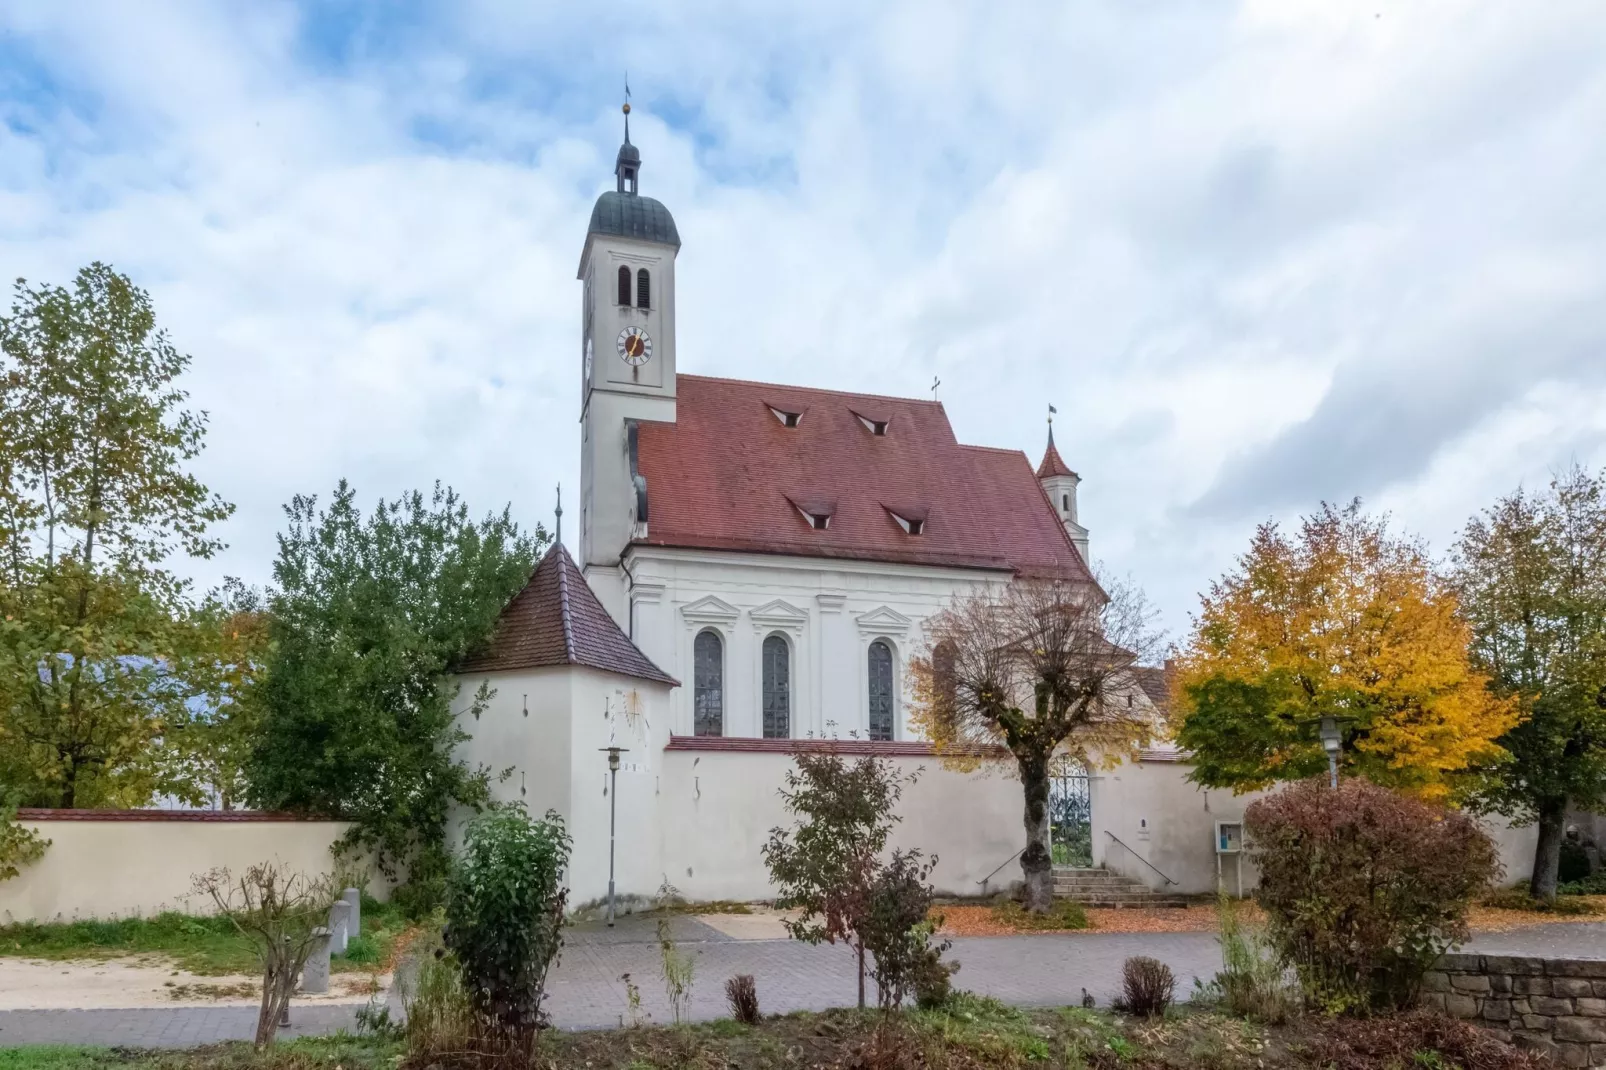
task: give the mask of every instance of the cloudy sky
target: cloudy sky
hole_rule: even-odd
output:
[[[611,185],[622,81],[629,70],[644,189],[674,210],[684,242],[678,268],[681,371],[922,397],[934,376],[962,441],[1042,452],[1045,403],[1058,405],[1057,441],[1084,480],[1082,510],[1096,559],[1142,583],[1179,633],[1200,589],[1242,550],[1254,524],[1358,495],[1443,550],[1468,515],[1497,495],[1572,461],[1606,465],[1606,8],[1597,0],[1315,0],[908,3],[540,3],[523,0],[363,3],[0,0],[0,276],[64,282],[86,261],[107,260],[153,292],[163,323],[195,361],[188,386],[213,427],[199,472],[239,509],[223,532],[232,548],[193,575],[267,580],[283,501],[349,477],[368,498],[446,480],[481,511],[509,501],[521,521],[549,520],[555,483],[578,488],[579,252],[592,200]]]

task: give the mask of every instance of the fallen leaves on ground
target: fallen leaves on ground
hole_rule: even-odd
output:
[[[1182,908],[1131,908],[1119,909],[1087,908],[1086,913],[1093,926],[1089,931],[1106,932],[1214,932],[1217,924],[1215,906],[1211,904]],[[1027,931],[1011,925],[997,916],[991,905],[956,905],[937,908],[944,920],[942,933],[954,936],[990,936],[1013,935]]]
[[[1216,906],[1211,903],[1191,905],[1185,908],[1128,908],[1118,909],[1088,908],[1086,913],[1093,926],[1082,932],[1129,933],[1216,932],[1218,924]],[[1603,921],[1603,915],[1564,915],[1476,906],[1471,909],[1469,924],[1474,932],[1500,932],[1542,925]],[[944,920],[942,933],[951,936],[994,936],[1017,935],[1025,931],[1000,920],[990,905],[951,905],[937,908]],[[1252,903],[1243,903],[1242,907],[1246,920],[1257,921],[1261,918],[1259,908]],[[1599,902],[1606,908],[1606,897],[1591,897]]]

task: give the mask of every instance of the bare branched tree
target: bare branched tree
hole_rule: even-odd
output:
[[[1022,579],[1002,588],[980,589],[928,620],[926,649],[911,662],[917,722],[941,753],[975,757],[1003,747],[1014,758],[1024,788],[1026,845],[1021,855],[1028,911],[1045,912],[1051,907],[1053,881],[1048,839],[1049,775],[1056,753],[1106,765],[1128,756],[1150,739],[1159,726],[1130,669],[1159,655],[1160,636],[1153,628],[1154,616],[1138,588],[1120,583],[1093,584]]]
[[[209,897],[219,912],[229,918],[239,932],[251,941],[263,968],[263,990],[254,1042],[259,1049],[272,1043],[279,1023],[287,1010],[295,984],[319,937],[316,931],[327,923],[330,908],[339,896],[343,883],[330,875],[306,875],[291,870],[281,863],[265,862],[251,866],[236,879],[227,868],[217,868],[192,878],[196,892]]]

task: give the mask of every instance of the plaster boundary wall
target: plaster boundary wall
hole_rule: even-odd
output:
[[[222,866],[237,873],[254,864],[271,861],[308,874],[329,873],[337,866],[330,847],[351,827],[348,821],[253,811],[137,810],[20,810],[16,822],[51,842],[40,860],[23,868],[17,877],[0,883],[0,924],[147,917],[167,911],[195,914],[212,913],[211,901],[193,892],[194,876]],[[370,885],[377,895],[389,890]]]

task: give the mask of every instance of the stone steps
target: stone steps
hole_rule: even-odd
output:
[[[1136,879],[1106,869],[1088,868],[1054,867],[1054,893],[1056,897],[1069,899],[1087,907],[1106,908],[1180,908],[1188,905],[1183,897],[1153,890]]]

